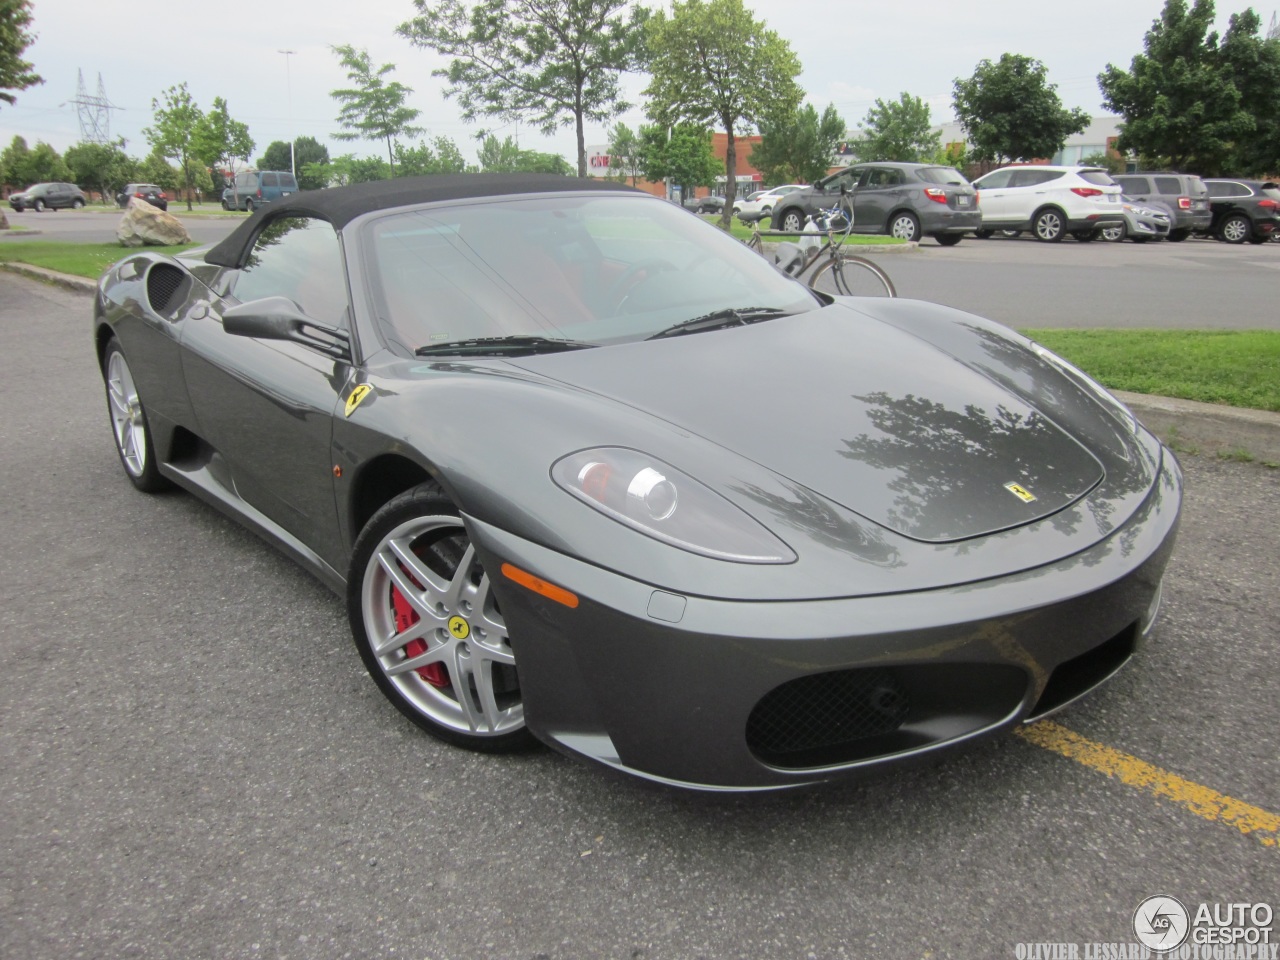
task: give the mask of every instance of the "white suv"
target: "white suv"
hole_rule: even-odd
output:
[[[1105,169],[1094,167],[1030,165],[1001,168],[972,182],[979,194],[983,223],[976,237],[988,237],[996,230],[1031,230],[1040,241],[1057,242],[1069,233],[1079,241],[1097,239],[1103,229],[1124,224],[1122,190]]]
[[[753,219],[763,219],[770,216],[774,207],[779,199],[789,193],[804,189],[804,185],[788,184],[753,193],[738,205],[737,215],[745,221]]]

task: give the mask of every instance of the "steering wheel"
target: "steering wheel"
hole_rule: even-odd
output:
[[[640,274],[645,274],[645,278],[659,272],[676,270],[675,265],[661,258],[650,258],[636,263],[627,268],[621,276],[611,284],[606,295],[606,302],[612,305],[613,312],[617,314],[633,287],[640,279]]]

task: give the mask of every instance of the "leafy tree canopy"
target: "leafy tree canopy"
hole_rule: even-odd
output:
[[[1063,107],[1054,85],[1047,82],[1047,70],[1040,61],[1021,55],[1004,53],[997,62],[981,61],[970,78],[954,80],[954,111],[972,146],[970,159],[976,161],[1017,161],[1051,157],[1060,150],[1068,137],[1085,129],[1091,118],[1083,109],[1068,110]]]
[[[12,105],[17,101],[14,91],[19,91],[44,82],[43,78],[33,72],[33,64],[22,59],[22,55],[36,38],[29,30],[32,18],[30,0],[0,0],[0,100]]]
[[[822,178],[831,167],[838,145],[845,136],[846,124],[833,105],[828,105],[820,117],[814,105],[806,104],[798,109],[775,119],[762,119],[758,125],[763,139],[754,147],[750,156],[751,163],[761,172],[765,183],[776,185],[795,182],[810,183]]]
[[[922,98],[903,92],[897,102],[877,99],[864,120],[865,137],[857,145],[859,159],[867,161],[927,162],[941,150],[940,132],[934,130],[930,110]]]
[[[136,175],[141,182],[153,183],[167,191],[176,191],[182,183],[182,176],[159,152],[154,152],[149,155],[137,166]]]
[[[646,31],[652,80],[645,92],[650,98],[649,117],[665,128],[685,121],[703,128],[714,125],[727,135],[725,164],[727,196],[736,195],[736,135],[748,133],[764,119],[792,114],[801,102],[801,92],[795,80],[802,67],[788,43],[753,17],[740,0],[674,0],[671,15],[659,10],[649,21]],[[733,205],[727,203],[722,214],[721,225],[728,229]]]
[[[179,161],[183,184],[188,190],[187,203],[188,211],[192,209],[191,191],[196,187],[196,172],[205,168],[198,162],[199,132],[204,122],[204,115],[189,93],[187,83],[183,83],[165,90],[163,100],[153,99],[152,104],[154,115],[153,125],[142,131],[156,154]]]
[[[358,158],[350,154],[332,158],[327,163],[314,162],[307,164],[304,173],[310,178],[321,181],[328,187],[387,179],[391,173],[388,163],[379,157]]]
[[[417,147],[406,147],[397,143],[397,160],[399,164],[396,175],[403,176],[472,172],[475,168],[467,163],[456,143],[450,137],[436,136],[429,144],[423,140]]]
[[[193,150],[205,167],[219,171],[216,180],[221,181],[223,172],[234,176],[236,160],[247,161],[255,145],[249,134],[247,125],[230,117],[226,102],[222,97],[215,97],[211,111],[205,114],[197,128]],[[211,190],[216,178],[211,176]]]
[[[608,152],[611,174],[621,180],[630,179],[632,186],[636,186],[638,181],[643,175],[643,145],[638,134],[621,121],[609,130]]]
[[[480,169],[484,172],[511,172],[548,173],[572,176],[576,171],[562,156],[520,148],[512,136],[500,141],[495,136],[485,136],[478,151]]]
[[[60,181],[64,182],[73,180],[73,173],[65,161],[52,146],[41,141],[33,148],[28,147],[24,138],[15,136],[9,147],[0,155],[0,170],[3,174],[3,181],[16,187],[24,188],[39,182]]]
[[[111,202],[124,185],[133,180],[136,174],[137,162],[124,153],[122,140],[109,144],[90,142],[77,143],[66,151],[64,158],[76,183],[98,190],[104,204]]]
[[[415,136],[422,133],[422,128],[413,124],[421,112],[405,105],[411,89],[396,81],[387,81],[385,77],[396,69],[390,62],[374,69],[367,50],[357,50],[348,44],[332,47],[353,86],[332,91],[330,96],[342,103],[337,120],[343,130],[332,135],[338,140],[377,140],[386,142],[390,169],[394,173],[393,141],[398,138]]]
[[[458,98],[465,120],[487,117],[527,120],[549,135],[559,126],[575,127],[578,176],[586,176],[585,122],[608,122],[631,106],[622,99],[619,75],[638,66],[643,48],[643,28],[649,11],[626,0],[475,0],[413,0],[420,15],[400,25],[397,32],[413,44],[452,59],[448,67],[432,73],[449,81],[444,95]]]
[[[1148,157],[1164,158],[1172,167],[1208,176],[1223,173],[1263,175],[1274,171],[1280,159],[1280,40],[1260,36],[1261,20],[1251,9],[1230,17],[1228,29],[1221,39],[1213,27],[1215,12],[1213,0],[1195,0],[1189,8],[1185,0],[1169,0],[1144,39],[1144,53],[1134,56],[1128,72],[1110,64],[1098,78],[1106,106],[1124,117],[1118,147]]]
[[[684,194],[695,186],[711,186],[722,168],[712,149],[710,130],[697,124],[688,123],[677,125],[669,131],[657,124],[641,126],[639,133],[641,142],[644,178],[653,181],[660,181],[669,178],[681,187]]]

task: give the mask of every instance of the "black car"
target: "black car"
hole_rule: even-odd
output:
[[[141,183],[128,183],[116,197],[117,204],[121,208],[126,208],[130,199],[135,198],[145,201],[161,210],[167,210],[167,196],[161,188],[155,184]]]
[[[704,197],[687,197],[682,201],[682,205],[693,212],[701,214],[722,212],[724,205],[724,198],[720,196],[711,195]]]
[[[1228,243],[1239,244],[1247,240],[1256,244],[1264,243],[1280,232],[1280,185],[1274,181],[1217,178],[1204,180],[1208,189],[1212,211],[1212,223],[1208,231],[1213,236]]]
[[[1125,197],[1143,203],[1158,203],[1168,208],[1174,218],[1167,239],[1177,243],[1194,234],[1210,231],[1213,216],[1210,206],[1209,192],[1204,181],[1198,176],[1182,173],[1158,171],[1139,171],[1131,173],[1113,175],[1113,179],[1121,186]]]
[[[972,234],[983,225],[976,192],[963,175],[953,168],[929,164],[898,162],[874,162],[853,165],[826,178],[805,189],[792,192],[780,199],[774,209],[772,222],[775,230],[798,232],[803,229],[807,217],[839,205],[843,193],[851,196],[854,210],[854,233],[887,234],[911,242],[930,235],[946,246],[957,244],[966,233]]]
[[[55,210],[63,208],[81,209],[86,203],[85,194],[74,184],[59,182],[38,183],[23,191],[9,195],[9,204],[17,213],[29,208],[37,212],[47,209]]]

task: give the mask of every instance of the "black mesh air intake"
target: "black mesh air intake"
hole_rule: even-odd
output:
[[[168,309],[176,294],[182,287],[187,277],[179,268],[163,263],[157,263],[152,266],[147,275],[147,297],[152,310],[159,313]]]

